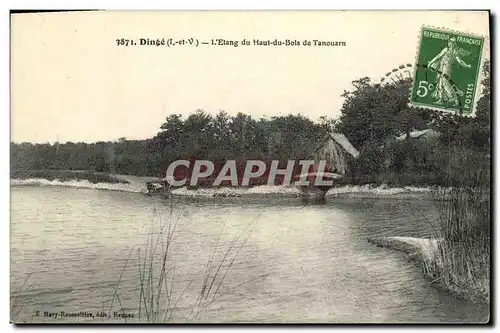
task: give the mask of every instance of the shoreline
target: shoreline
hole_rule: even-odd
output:
[[[440,244],[443,240],[439,238],[421,238],[396,236],[388,237],[367,237],[368,243],[376,245],[378,247],[399,251],[405,253],[409,261],[415,261],[417,265],[421,266],[422,272],[426,279],[430,281],[430,285],[436,288],[449,293],[459,298],[482,304],[490,304],[490,299],[489,288],[485,288],[478,290],[469,290],[456,286],[452,287],[441,282],[440,277],[435,275],[442,267],[442,260]]]
[[[323,197],[328,198],[372,199],[380,199],[378,198],[401,200],[427,200],[432,199],[432,192],[437,189],[446,191],[446,188],[421,187],[413,187],[409,186],[401,187],[391,187],[384,185],[367,184],[365,185],[346,185],[330,189]],[[108,175],[120,182],[111,183],[107,182],[91,182],[85,179],[58,180],[60,179],[49,180],[44,178],[10,179],[10,187],[31,186],[44,186],[67,187],[130,192],[147,194],[145,183],[154,177],[142,177],[122,175]],[[261,185],[252,187],[229,187],[207,188],[189,189],[186,187],[176,188],[171,191],[172,195],[178,197],[249,197],[247,196],[257,197],[261,196],[266,197],[272,196],[283,197],[318,197],[316,193],[306,194],[295,186],[271,185]]]

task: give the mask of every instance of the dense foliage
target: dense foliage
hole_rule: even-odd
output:
[[[488,61],[483,68],[484,77],[482,94],[477,104],[476,117],[468,117],[457,114],[436,112],[409,106],[408,103],[411,80],[403,80],[392,84],[382,85],[372,83],[369,78],[362,78],[353,82],[354,89],[343,93],[345,99],[336,129],[345,134],[348,138],[361,152],[360,159],[351,162],[350,175],[344,179],[348,183],[382,183],[402,185],[424,184],[439,185],[467,184],[480,182],[485,184],[489,183],[490,155],[490,69]],[[409,132],[432,128],[439,136],[429,137],[423,136],[416,139],[412,139]],[[404,140],[393,140],[397,136],[405,138]]]
[[[145,140],[129,140],[122,138],[115,142],[47,144],[11,143],[11,167],[13,171],[20,170],[89,170],[137,175],[162,175],[170,163],[178,159],[187,159],[200,158],[218,161],[253,158],[264,159],[297,159],[307,157],[315,146],[326,133],[328,119],[324,118],[323,123],[317,124],[302,115],[291,115],[255,120],[251,116],[240,113],[233,117],[222,111],[213,117],[200,109],[184,120],[177,114],[170,115],[160,127],[160,131],[155,137]]]
[[[129,140],[122,138],[114,142],[43,144],[21,143],[11,143],[11,168],[14,173],[23,170],[88,170],[137,175],[162,175],[171,162],[178,159],[202,158],[217,161],[232,159],[242,160],[252,158],[265,159],[299,159],[308,157],[332,127],[345,135],[361,153],[359,160],[350,160],[349,174],[344,181],[350,183],[382,183],[413,184],[417,183],[440,184],[467,178],[464,174],[470,174],[471,179],[489,177],[490,125],[490,85],[489,62],[483,68],[485,76],[482,95],[477,105],[476,117],[465,117],[410,107],[408,103],[411,80],[406,80],[384,85],[376,84],[366,77],[353,81],[353,90],[343,92],[344,102],[339,119],[323,117],[316,123],[302,115],[277,116],[270,119],[254,119],[250,116],[242,113],[232,116],[223,111],[213,116],[201,110],[196,111],[184,119],[178,113],[168,116],[155,137],[144,140]],[[441,136],[429,139],[412,139],[409,132],[429,128],[436,130]],[[405,140],[393,140],[397,136],[404,136]]]

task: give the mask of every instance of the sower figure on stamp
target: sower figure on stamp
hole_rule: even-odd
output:
[[[453,65],[457,62],[460,65],[466,68],[470,68],[472,67],[459,57],[467,51],[458,48],[456,44],[456,38],[450,38],[447,46],[428,63],[428,67],[437,71],[436,88],[432,96],[437,99],[436,104],[442,104],[445,102],[451,102],[454,106],[458,106],[459,102],[457,95],[463,96],[463,92],[455,87],[456,93],[450,80]]]

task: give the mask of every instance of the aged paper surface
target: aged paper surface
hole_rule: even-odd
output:
[[[100,11],[13,14],[11,18],[11,322],[16,323],[150,323],[205,322],[228,323],[422,323],[455,322],[484,323],[489,321],[490,127],[490,19],[488,11]]]

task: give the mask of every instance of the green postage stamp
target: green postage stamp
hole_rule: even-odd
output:
[[[435,28],[423,27],[421,33],[421,37],[410,100],[410,105],[464,115],[474,115],[476,100],[480,86],[479,77],[481,70],[481,60],[484,41],[483,37]]]

